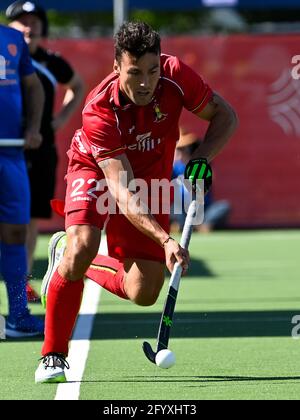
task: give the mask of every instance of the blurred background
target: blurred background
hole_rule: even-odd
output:
[[[163,52],[176,55],[204,77],[210,85],[230,102],[237,111],[240,121],[239,130],[225,151],[214,161],[215,180],[213,193],[215,200],[228,200],[231,210],[227,224],[228,228],[288,228],[300,226],[300,71],[296,66],[300,59],[300,0],[294,0],[131,0],[77,0],[73,2],[62,0],[42,0],[38,3],[47,9],[50,25],[49,39],[44,44],[52,50],[59,51],[74,66],[85,82],[86,92],[93,88],[111,71],[113,62],[113,44],[112,35],[123,19],[137,19],[146,21],[161,32]],[[65,189],[64,178],[67,160],[66,153],[75,130],[81,126],[81,110],[79,109],[65,128],[58,133],[57,142],[59,153],[58,182],[56,188],[56,198],[63,198]],[[195,133],[200,139],[207,127],[191,114],[184,112],[181,123],[185,131]],[[61,228],[64,222],[56,215],[49,221],[41,222],[41,228],[45,231],[53,231]],[[0,23],[6,23],[4,11],[11,1],[0,0]]]

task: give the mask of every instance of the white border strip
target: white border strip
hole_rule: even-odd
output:
[[[102,288],[91,280],[87,280],[85,284],[85,289],[81,308],[71,343],[68,359],[67,359],[70,365],[70,370],[66,370],[66,374],[68,382],[63,384],[58,384],[55,400],[78,400],[80,395],[80,388],[90,347],[90,341],[94,319],[96,314]]]
[[[90,347],[90,341],[95,315],[96,315],[102,289],[99,285],[88,279],[86,279],[84,293],[80,311],[70,346],[68,361],[70,365],[70,370],[66,370],[66,374],[68,382],[63,384],[58,384],[55,400],[78,400],[80,396],[80,388],[85,369]],[[100,250],[101,254],[107,255],[107,250],[106,241],[101,242]]]

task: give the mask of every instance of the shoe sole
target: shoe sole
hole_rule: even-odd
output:
[[[6,338],[24,338],[37,336],[41,336],[45,333],[41,332],[23,332],[14,330],[7,328],[5,330],[5,334]]]
[[[57,232],[57,233],[53,235],[49,243],[48,248],[48,268],[46,273],[43,279],[41,287],[41,301],[44,308],[46,308],[47,295],[49,286],[55,268],[55,253],[56,247],[60,239],[64,236],[65,236],[65,232]]]
[[[67,382],[65,374],[60,374],[60,375],[39,380],[40,379],[35,379],[35,383],[37,384],[54,383],[63,383]]]

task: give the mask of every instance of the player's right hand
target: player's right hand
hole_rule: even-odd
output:
[[[42,137],[40,133],[38,132],[31,131],[27,131],[25,134],[25,141],[24,148],[27,149],[38,149],[40,146],[42,142]]]
[[[189,252],[183,248],[182,248],[178,242],[171,238],[164,244],[164,246],[166,259],[166,263],[167,267],[171,274],[173,273],[175,263],[177,262],[182,266],[183,272],[182,274],[185,275],[187,272],[189,267],[190,259]]]

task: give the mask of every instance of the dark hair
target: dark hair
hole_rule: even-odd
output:
[[[127,22],[122,24],[115,36],[115,57],[118,62],[120,62],[123,52],[128,52],[135,57],[139,58],[146,53],[160,54],[161,50],[160,42],[161,42],[159,34],[149,25],[143,22]]]

